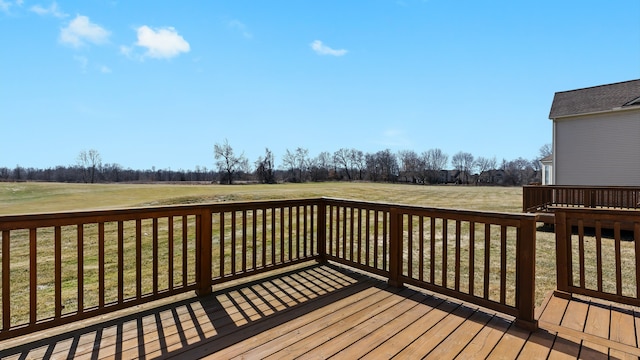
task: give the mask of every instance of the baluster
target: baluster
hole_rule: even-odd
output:
[[[105,304],[105,248],[105,227],[103,222],[98,223],[98,289],[98,304],[99,308],[103,308]]]
[[[10,330],[11,324],[10,279],[10,231],[4,229],[2,232],[2,316],[2,330]]]
[[[81,224],[77,226],[77,261],[78,259],[77,268],[77,310],[78,314],[84,313],[84,245],[84,226],[85,225]]]
[[[455,240],[455,270],[454,287],[457,292],[460,288],[461,266],[461,220],[456,220],[455,231],[456,231]]]
[[[30,228],[29,232],[29,293],[30,325],[34,325],[37,321],[37,228]],[[81,281],[82,280],[78,279],[80,285]],[[79,299],[79,305],[81,304]]]
[[[501,233],[500,252],[501,256],[500,267],[500,301],[501,305],[506,303],[506,276],[507,270],[506,272],[507,266],[507,227],[503,224],[500,229]]]
[[[167,265],[168,269],[168,290],[170,291],[174,289],[174,217],[169,215],[167,226],[167,233],[168,237],[167,239],[168,261]]]

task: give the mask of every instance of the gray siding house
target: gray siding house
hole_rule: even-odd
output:
[[[549,116],[553,123],[553,146],[551,184],[559,185],[640,186],[640,80],[635,80],[555,93]]]

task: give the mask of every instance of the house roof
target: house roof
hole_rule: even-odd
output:
[[[640,108],[640,79],[574,90],[558,92],[555,93],[549,116],[550,119],[555,119],[561,117],[584,114],[616,110],[623,108],[634,107]]]

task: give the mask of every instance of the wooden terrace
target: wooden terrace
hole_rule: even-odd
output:
[[[384,281],[353,270],[335,266],[312,264],[302,268],[227,288],[203,297],[177,299],[109,317],[82,321],[63,328],[5,341],[0,352],[3,359],[32,359],[179,358],[245,359],[331,358],[432,358],[436,359],[457,358],[467,359],[476,358],[597,358],[639,358],[640,350],[637,346],[640,320],[638,309],[605,302],[574,298],[569,300],[554,296],[549,297],[539,310],[539,330],[529,331],[515,326],[512,318],[477,306],[411,287],[403,288],[392,287]]]
[[[571,211],[563,212],[558,234],[558,291],[549,294],[540,307],[534,307],[536,217],[532,215],[479,212],[324,199],[217,204],[108,211],[0,217],[2,288],[2,327],[0,333],[0,359],[59,358],[347,358],[640,358],[640,317],[639,276],[621,276],[622,265],[620,223],[634,223],[636,244],[640,243],[640,217],[637,212],[619,214],[613,240],[597,237],[601,247],[614,246],[614,285],[609,285],[606,252],[597,252],[593,267],[584,248],[583,214]],[[566,231],[576,224],[578,232]]]

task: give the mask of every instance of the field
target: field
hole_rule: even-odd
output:
[[[210,185],[134,184],[69,184],[47,183],[0,183],[0,215],[126,208],[165,205],[277,199],[313,198],[322,196],[355,200],[414,205],[428,207],[463,209],[515,213],[521,212],[522,200],[522,187],[433,186],[363,183],[322,183],[259,185]],[[536,262],[536,304],[540,304],[548,293],[556,288],[555,234],[539,226],[537,233]],[[11,288],[12,295],[22,300],[12,304],[12,322],[25,320],[29,310],[18,305],[23,301],[28,301],[28,287],[18,285],[27,283],[28,272],[17,271],[12,273],[18,281]],[[47,292],[51,292],[52,270],[47,267],[53,262],[40,263],[52,259],[51,247],[38,245],[38,259],[39,267],[38,284]],[[64,265],[63,288],[73,292],[77,285],[75,270],[77,262],[73,242],[63,256]],[[29,257],[28,234],[27,230],[23,235],[17,235],[11,245],[12,257],[26,267],[27,263],[21,260]],[[615,284],[615,264],[605,267],[605,288],[611,290]],[[595,241],[593,236],[586,235],[585,239],[586,259],[595,259]],[[633,242],[625,241],[621,244],[622,259],[634,259]],[[95,266],[88,263],[97,261],[94,256],[85,262],[87,282],[98,276]],[[612,239],[603,239],[603,255],[608,262],[613,256]],[[38,297],[39,306],[44,314],[51,314],[52,308],[46,296]],[[623,265],[623,278],[635,281],[634,266]],[[586,272],[588,283],[595,279],[595,269],[592,261],[588,261]],[[126,261],[125,278],[134,278],[134,261]],[[97,301],[95,291],[87,291],[85,303],[92,304]],[[74,228],[64,228],[63,238],[74,239]],[[95,244],[87,243],[84,254],[96,253]],[[86,227],[87,238],[95,238],[95,227]],[[107,282],[107,296],[116,297],[114,287]],[[74,302],[72,298],[65,304],[66,310],[73,311]],[[116,265],[111,258],[105,267],[116,269]],[[622,290],[627,295],[635,293],[635,287]],[[129,286],[124,292],[135,294],[135,288]],[[151,231],[147,224],[143,230],[145,234]],[[107,228],[106,232],[116,232],[115,228]],[[125,251],[128,255],[135,252],[130,249]],[[108,248],[106,253],[113,253],[114,249]],[[192,243],[187,251],[194,251]],[[181,256],[179,248],[174,256]],[[42,237],[51,238],[51,233]],[[160,262],[165,263],[164,257]]]
[[[517,213],[521,211],[522,197],[522,189],[518,187],[432,186],[422,186],[391,184],[357,183],[319,183],[264,185],[178,185],[156,184],[68,184],[46,183],[0,183],[0,214],[18,214],[152,206],[191,203],[277,199],[306,198],[323,196],[370,201],[416,205],[428,207],[453,208]],[[555,256],[554,233],[539,231],[537,238],[537,266],[536,293],[537,303],[541,302],[547,292],[555,289]]]
[[[522,189],[518,187],[498,187],[424,186],[366,183],[318,183],[263,185],[177,185],[155,184],[138,185],[122,184],[70,184],[48,183],[0,183],[0,215],[118,208],[228,201],[304,198],[327,196],[347,199],[437,207],[508,212],[521,212],[522,204]]]

